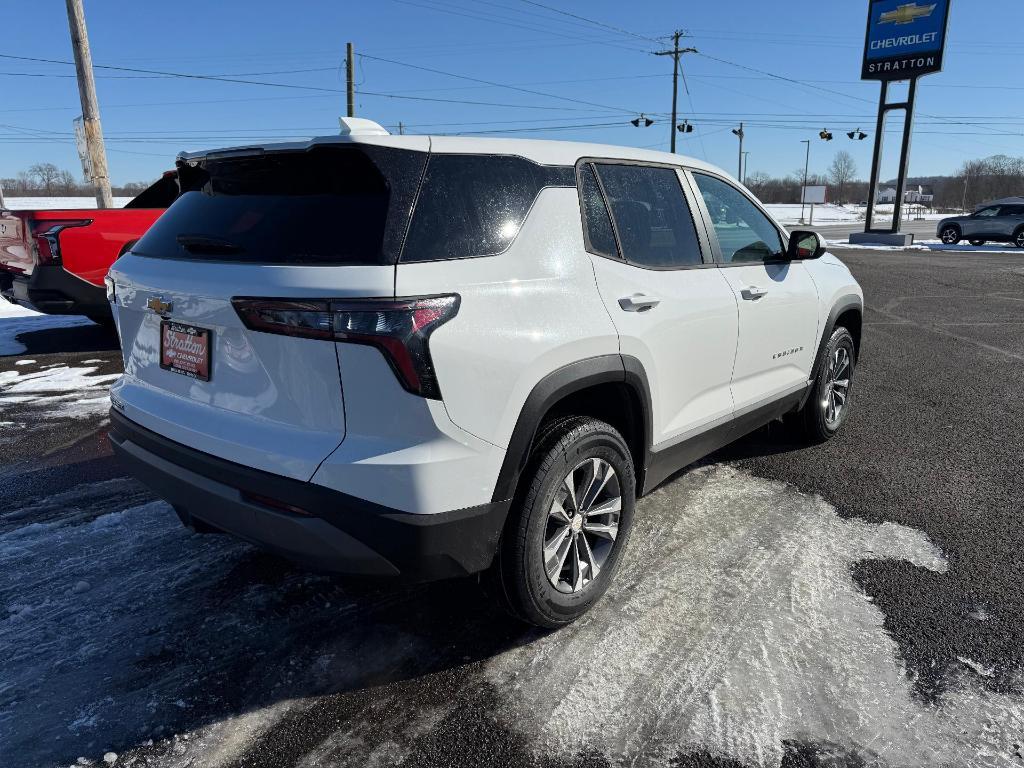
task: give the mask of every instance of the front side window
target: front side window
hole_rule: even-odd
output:
[[[699,173],[693,175],[707,208],[718,239],[724,263],[753,263],[784,259],[784,250],[781,236],[773,223],[750,199],[733,186],[717,178]]]
[[[999,211],[999,207],[989,207],[977,212],[976,216],[979,217],[985,217],[985,218],[998,216]]]
[[[437,261],[499,254],[510,245],[518,233],[537,195],[546,186],[576,186],[575,169],[559,166],[544,166],[517,156],[436,154],[430,156],[401,260],[405,262]]]
[[[630,165],[596,164],[596,168],[605,192],[618,237],[623,258],[632,264],[646,268],[663,269],[678,268],[703,264],[693,217],[679,182],[677,172],[671,168]]]

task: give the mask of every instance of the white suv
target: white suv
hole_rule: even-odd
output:
[[[305,142],[179,156],[181,196],[109,274],[108,290],[122,342],[126,373],[112,388],[111,439],[119,457],[198,531],[227,531],[319,569],[430,580],[484,572],[513,613],[540,626],[559,627],[586,611],[606,590],[629,536],[636,500],[677,470],[773,419],[788,417],[813,441],[830,438],[845,420],[861,334],[863,294],[851,274],[812,231],[788,235],[746,190],[713,166],[661,152],[580,143],[391,135],[370,121],[349,120],[344,134]]]

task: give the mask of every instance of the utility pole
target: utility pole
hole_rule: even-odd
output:
[[[6,208],[4,197],[2,184],[0,184],[0,211]]]
[[[346,45],[346,54],[347,106],[347,117],[354,117],[354,48],[353,43],[349,42]]]
[[[743,181],[743,136],[747,135],[743,131],[743,125],[741,122],[738,128],[733,128],[732,131],[739,139],[739,169],[736,173],[736,178],[741,184]]]
[[[805,202],[807,186],[809,167],[810,140],[802,140],[801,143],[805,143],[807,146],[807,150],[805,164],[805,170],[803,183],[803,187],[801,191],[801,216],[800,223],[804,224],[805,220],[804,218]]]
[[[743,157],[743,161],[741,183],[746,184],[746,177],[749,170],[749,158],[750,150],[742,152]]]
[[[399,135],[404,135],[404,128],[403,123],[399,120],[398,127],[399,131]]]
[[[67,12],[76,68],[82,111],[82,120],[87,148],[92,169],[92,179],[95,189],[98,208],[112,208],[113,204],[96,91],[90,50],[82,0],[66,0]]]
[[[698,53],[696,48],[679,48],[680,39],[686,35],[682,30],[676,30],[673,34],[673,50],[655,52],[655,56],[673,56],[673,75],[672,116],[670,128],[670,149],[671,153],[676,153],[677,112],[678,90],[678,80],[680,72],[680,55],[684,53]]]

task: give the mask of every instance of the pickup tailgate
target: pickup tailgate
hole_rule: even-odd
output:
[[[5,210],[0,210],[0,269],[19,274],[30,274],[34,265],[34,259],[28,238],[29,230],[28,220],[31,215],[30,211],[22,211],[16,212]]]

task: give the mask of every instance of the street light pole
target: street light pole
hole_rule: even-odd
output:
[[[744,153],[743,148],[743,143],[745,134],[744,129],[744,124],[741,122],[738,129],[733,129],[732,133],[738,137],[739,141],[738,174],[736,178],[742,182],[743,172],[743,157]]]
[[[750,151],[744,151],[743,153],[742,178],[740,179],[741,183],[746,184],[746,177],[749,170],[749,157]]]
[[[801,216],[800,223],[803,224],[805,223],[804,213],[805,209],[805,202],[809,168],[810,140],[802,140],[801,143],[805,143],[807,147],[803,185],[801,192]]]

